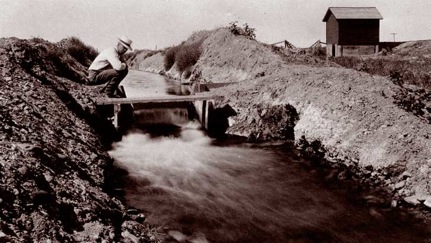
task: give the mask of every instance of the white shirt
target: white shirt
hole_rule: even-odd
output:
[[[89,70],[100,70],[110,65],[116,70],[121,71],[119,70],[123,70],[127,67],[125,63],[123,63],[116,49],[117,48],[112,47],[104,50],[98,55],[92,63],[89,68]]]

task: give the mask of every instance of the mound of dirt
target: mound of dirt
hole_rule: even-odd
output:
[[[271,49],[254,40],[249,39],[244,36],[235,36],[227,29],[220,29],[207,38],[203,43],[203,51],[202,55],[195,66],[195,73],[200,73],[200,77],[203,82],[225,83],[226,82],[236,82],[272,74],[283,66],[282,56],[274,55]]]
[[[382,181],[392,192],[396,200],[411,196],[419,203],[426,199],[431,200],[431,185],[429,181],[431,174],[431,128],[427,121],[404,110],[395,104],[395,96],[401,91],[402,87],[393,83],[389,78],[371,75],[367,73],[345,68],[336,68],[337,64],[304,58],[301,63],[317,63],[317,65],[296,65],[292,58],[284,58],[267,45],[230,33],[228,29],[218,29],[203,42],[204,51],[193,69],[202,82],[230,82],[234,84],[210,91],[225,96],[224,101],[219,105],[230,104],[239,114],[231,119],[233,125],[228,129],[229,133],[256,139],[284,140],[288,138],[287,133],[279,133],[288,127],[294,125],[294,137],[297,142],[303,137],[310,141],[320,140],[327,150],[326,159],[333,162],[356,166],[373,171],[363,176],[371,177],[371,180]],[[271,126],[263,125],[271,120],[269,116],[281,116],[280,123],[274,122]],[[290,109],[277,109],[277,113],[269,112],[270,107],[291,106],[295,112]],[[148,71],[146,64],[142,62],[138,69]],[[296,113],[299,116],[297,120],[293,117]],[[164,70],[161,65],[158,70]]]
[[[392,52],[395,54],[405,56],[424,56],[430,58],[431,58],[431,40],[423,40],[419,41],[412,41],[406,42],[394,48],[393,48]]]
[[[107,153],[101,139],[93,127],[103,127],[103,123],[95,117],[93,101],[88,97],[97,97],[96,88],[82,85],[87,70],[57,45],[40,39],[24,40],[13,38],[2,38],[0,42],[1,85],[0,98],[0,242],[81,242],[120,241],[133,239],[150,240],[145,226],[132,221],[127,221],[128,214],[122,202],[102,191],[106,184],[106,170],[113,162]],[[120,235],[125,232],[129,234],[125,237]]]
[[[151,65],[150,63],[151,61],[149,60],[155,60],[159,61],[162,59],[157,57],[158,54],[159,56],[161,51],[143,50],[139,50],[133,52],[129,54],[127,54],[126,59],[130,68],[139,69],[139,65],[143,62],[145,62],[147,67],[152,66],[156,66],[158,67],[164,63],[159,63]],[[156,72],[157,74],[157,70],[153,69],[149,72]],[[156,58],[153,57],[155,54]]]
[[[162,53],[158,53],[156,54],[151,56],[147,58],[146,58],[140,62],[136,62],[135,66],[131,66],[134,67],[138,66],[137,67],[137,69],[146,71],[156,73],[162,73],[164,72],[163,63],[163,57],[164,57]]]

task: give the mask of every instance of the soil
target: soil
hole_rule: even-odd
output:
[[[229,118],[232,124],[228,129],[229,134],[244,136],[253,141],[271,141],[290,139],[292,134],[286,131],[293,130],[293,135],[296,145],[306,140],[310,145],[314,140],[321,144],[325,159],[329,164],[347,166],[357,174],[357,178],[364,178],[387,189],[393,200],[392,206],[414,205],[423,208],[431,207],[431,185],[429,181],[431,174],[431,127],[427,117],[419,116],[410,110],[398,105],[406,100],[400,100],[400,95],[407,90],[421,90],[429,95],[429,91],[407,84],[401,85],[396,83],[389,77],[380,76],[342,67],[334,62],[313,55],[313,50],[291,51],[269,46],[244,36],[233,35],[227,28],[221,28],[208,35],[202,45],[203,52],[196,64],[192,68],[192,76],[186,80],[182,76],[173,66],[170,70],[163,70],[163,51],[131,66],[140,70],[161,73],[184,82],[197,79],[202,83],[232,83],[229,85],[209,91],[224,96],[224,100],[218,103],[219,106],[230,105],[238,114]],[[390,58],[404,58],[412,49],[411,56],[420,53],[429,53],[431,42],[415,44],[405,44],[395,49]],[[418,103],[425,104],[420,109],[430,111],[430,97],[413,95],[412,104]]]
[[[0,242],[138,242],[158,242],[152,229],[141,223],[143,218],[138,212],[128,210],[119,199],[108,194],[109,183],[113,175],[108,176],[113,161],[106,152],[110,142],[107,138],[99,135],[111,131],[106,120],[100,119],[95,111],[94,103],[90,98],[99,96],[97,91],[100,87],[82,85],[87,69],[63,51],[60,44],[50,43],[41,39],[23,40],[15,38],[1,38],[0,43],[1,88],[0,93]]]

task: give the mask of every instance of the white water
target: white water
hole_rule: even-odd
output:
[[[150,211],[148,221],[157,224],[167,224],[175,228],[192,232],[199,231],[201,226],[205,230],[219,224],[222,231],[230,230],[230,234],[223,236],[228,241],[237,239],[248,232],[241,227],[250,227],[265,234],[271,234],[273,230],[278,231],[295,221],[296,227],[314,227],[315,221],[319,221],[336,211],[328,207],[323,214],[307,206],[301,209],[289,205],[301,204],[303,200],[312,200],[311,205],[317,203],[310,192],[302,190],[300,177],[282,175],[277,167],[276,157],[273,152],[261,149],[211,146],[211,140],[202,133],[189,125],[183,128],[179,137],[161,137],[153,139],[147,134],[136,133],[128,135],[109,153],[117,160],[117,165],[129,170],[129,176],[135,183],[127,192],[127,200],[130,205]],[[286,181],[292,186],[291,191],[286,191],[285,185]],[[211,234],[220,234],[211,229]],[[294,197],[290,197],[292,193],[298,194]],[[184,230],[183,223],[189,228]],[[279,216],[285,213],[286,218]],[[285,180],[279,180],[281,176]]]
[[[410,230],[393,224],[379,210],[356,205],[348,200],[348,192],[325,188],[316,176],[303,168],[299,163],[295,163],[286,155],[271,150],[246,146],[223,147],[211,145],[211,140],[200,131],[195,129],[193,124],[188,124],[180,133],[180,137],[164,137],[152,138],[147,134],[135,133],[127,135],[110,153],[116,160],[116,165],[127,170],[129,174],[126,187],[126,200],[129,205],[147,212],[147,223],[166,226],[189,235],[202,232],[211,242],[284,242],[288,240],[299,240],[303,242],[337,241],[350,242],[358,242],[376,239],[392,241],[398,239],[412,240]]]

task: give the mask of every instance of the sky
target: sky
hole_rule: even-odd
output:
[[[0,37],[16,37],[24,39],[36,37],[55,42],[67,37],[76,36],[86,43],[100,50],[115,45],[118,36],[126,36],[133,40],[132,46],[136,49],[159,49],[179,44],[195,32],[201,30],[210,30],[220,27],[228,26],[232,21],[238,21],[238,25],[243,26],[246,22],[250,27],[255,29],[256,37],[258,41],[270,44],[286,40],[298,47],[308,47],[318,40],[326,42],[325,23],[321,21],[329,7],[376,7],[384,18],[380,23],[380,41],[401,41],[431,39],[431,0],[115,0],[0,0]]]

